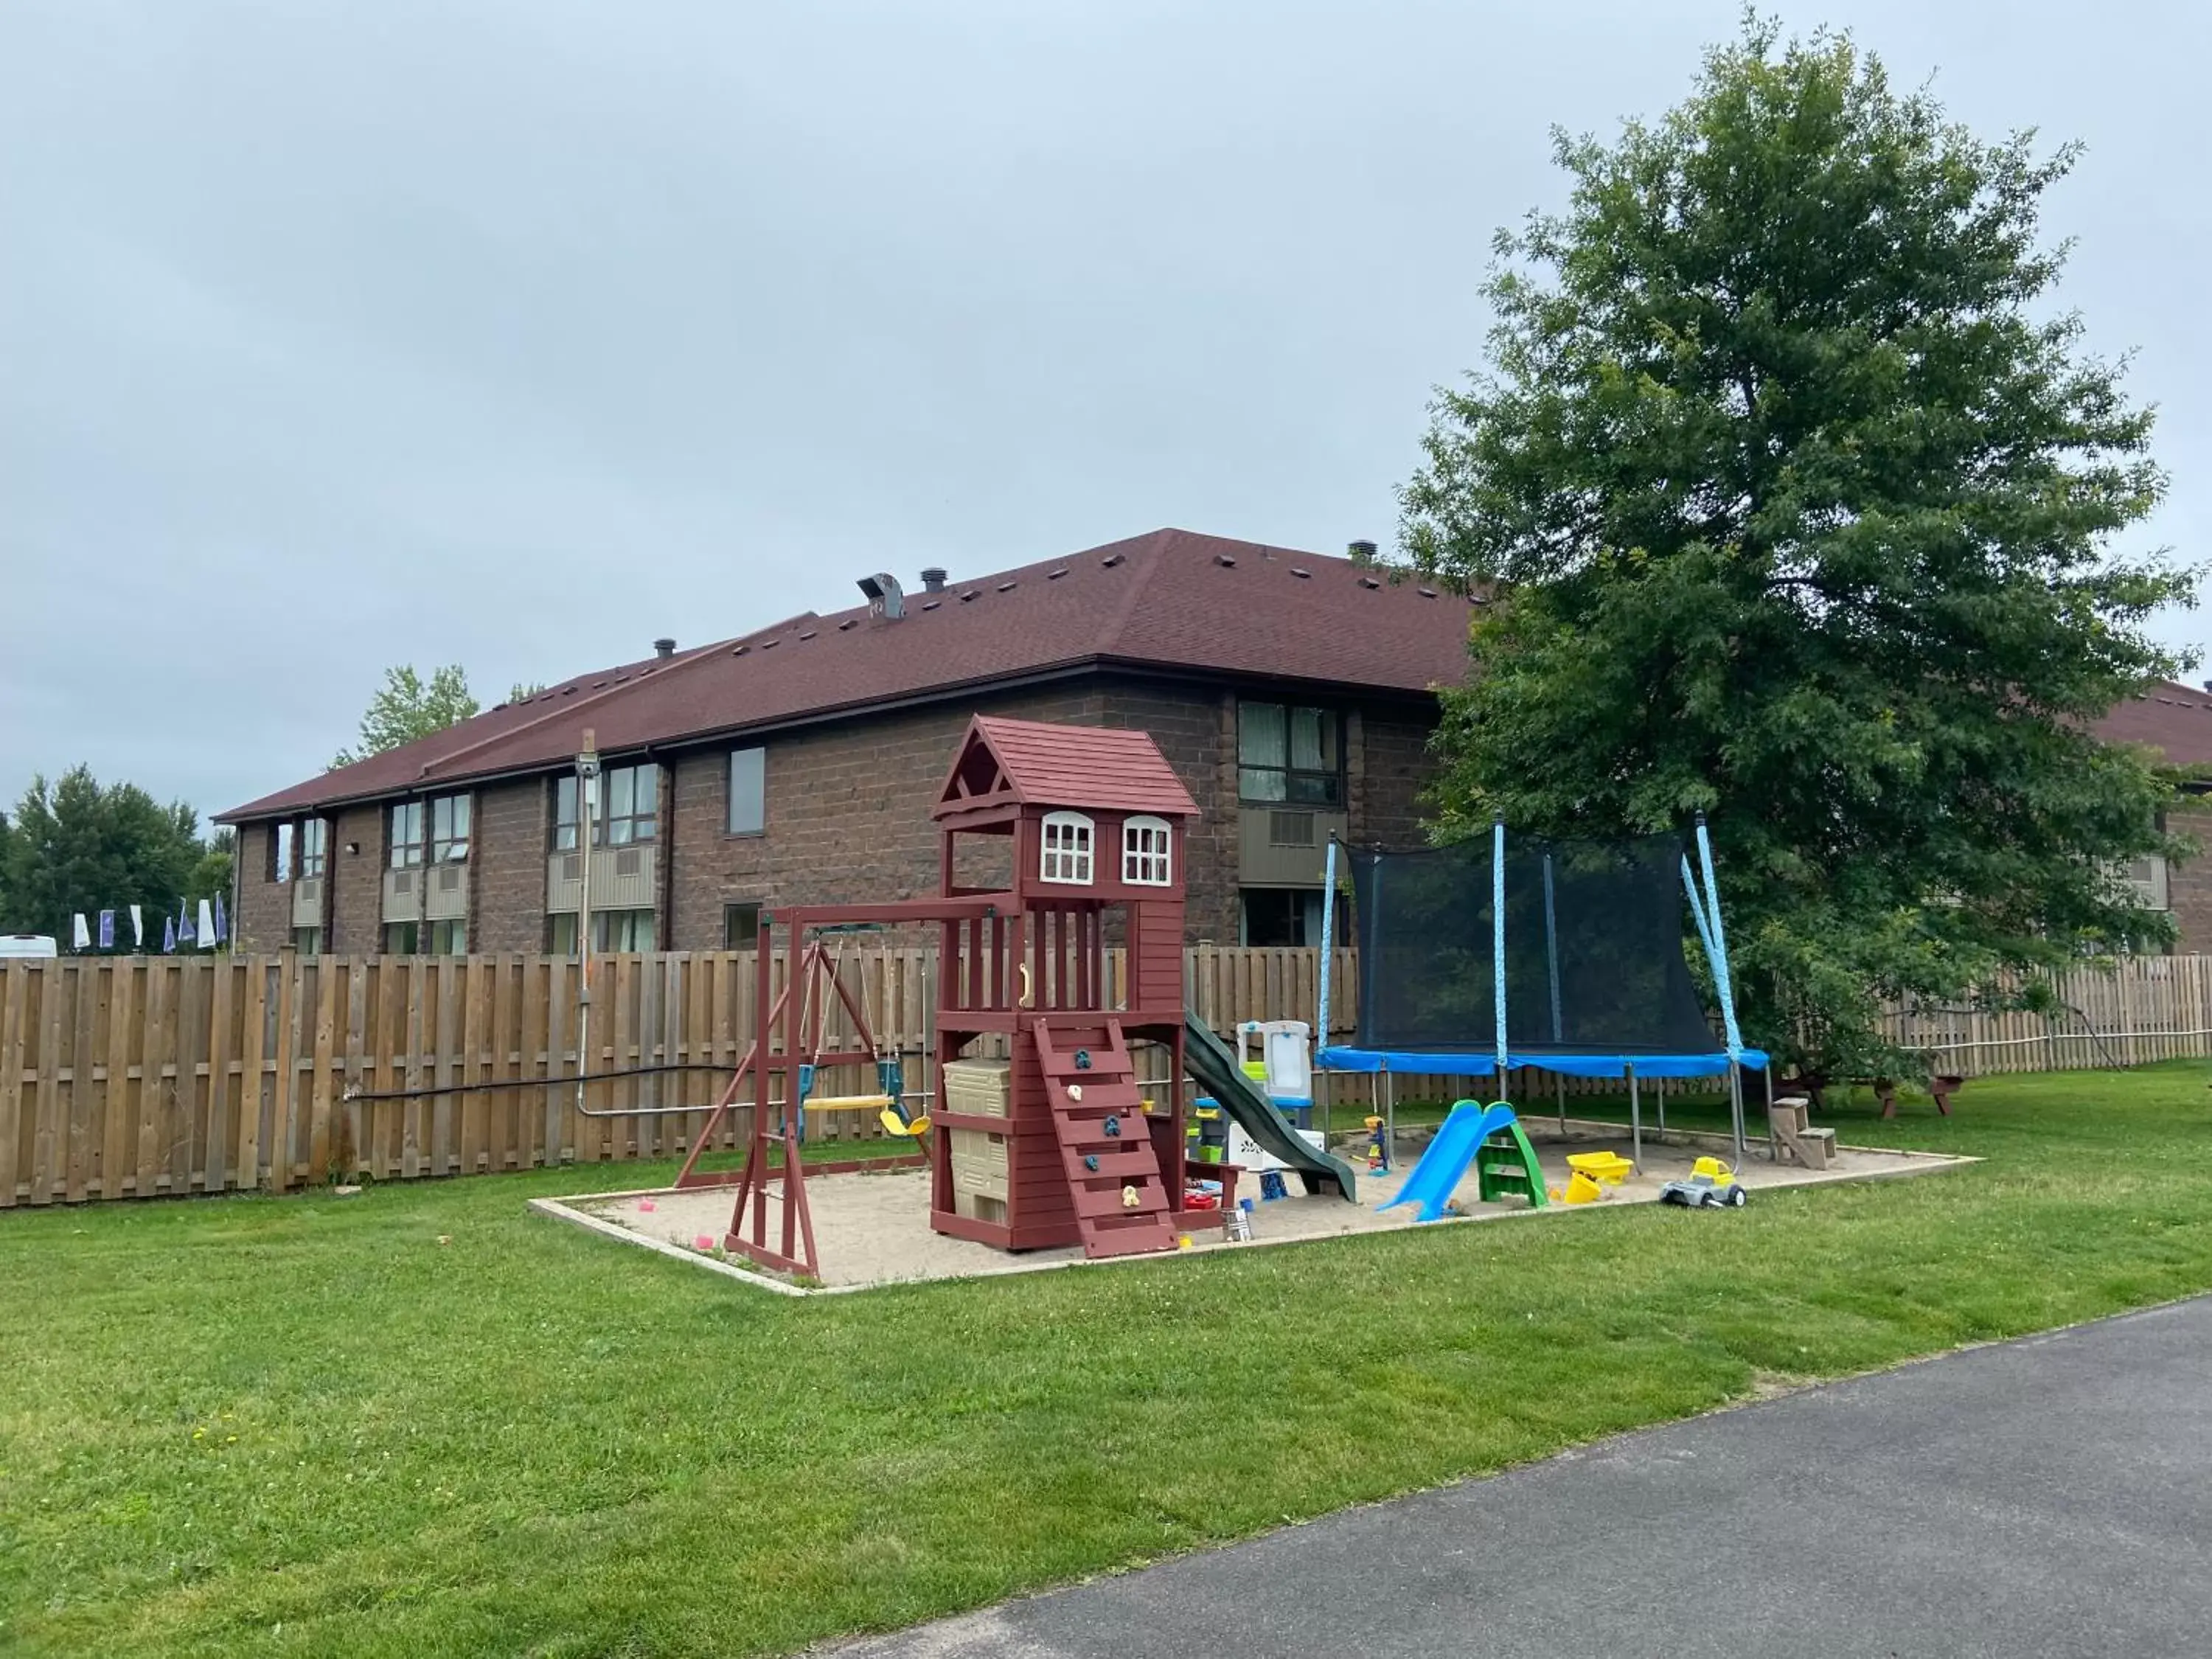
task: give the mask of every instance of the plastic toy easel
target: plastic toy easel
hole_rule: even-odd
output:
[[[1301,1021],[1244,1021],[1237,1025],[1238,1059],[1243,1068],[1261,1083],[1272,1104],[1283,1112],[1294,1116],[1301,1127],[1307,1127],[1313,1104],[1310,1026]],[[1256,1060],[1263,1071],[1255,1075],[1252,1049],[1255,1043],[1261,1050]]]

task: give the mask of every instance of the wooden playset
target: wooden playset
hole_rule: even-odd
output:
[[[1198,1213],[1185,1213],[1184,837],[1197,807],[1147,733],[975,717],[933,808],[940,836],[940,894],[933,899],[786,908],[760,918],[756,1038],[716,1109],[727,1110],[750,1080],[754,1125],[724,1248],[766,1267],[803,1275],[819,1272],[799,1156],[806,1089],[799,1069],[880,1062],[863,1014],[839,981],[793,997],[793,987],[817,984],[821,931],[859,925],[935,926],[941,944],[934,1012],[934,1107],[928,1115],[932,1227],[939,1232],[1012,1251],[1079,1244],[1091,1258],[1172,1249]],[[963,845],[977,836],[1000,839],[1012,864],[1008,886],[985,890],[958,884]],[[1149,1102],[1139,1092],[1131,1045],[1146,1040],[1168,1051],[1169,1083]],[[860,1047],[825,1051],[818,1023],[834,991],[854,1022]],[[772,939],[781,928],[799,967],[779,994],[772,994]],[[1109,936],[1125,947],[1120,982],[1109,984]],[[1005,1056],[977,1059],[965,1051],[988,1038],[1002,1039]],[[699,1179],[688,1163],[678,1185]]]

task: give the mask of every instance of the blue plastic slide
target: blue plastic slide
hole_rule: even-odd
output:
[[[1443,1218],[1447,1202],[1486,1139],[1498,1129],[1517,1124],[1513,1109],[1501,1102],[1487,1106],[1469,1099],[1456,1103],[1419,1160],[1392,1200],[1380,1207],[1385,1210],[1410,1203],[1419,1204],[1419,1221],[1431,1221]]]

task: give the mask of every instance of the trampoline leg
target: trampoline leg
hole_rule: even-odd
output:
[[[1382,1076],[1384,1102],[1383,1118],[1383,1166],[1386,1170],[1395,1170],[1395,1084],[1387,1070]]]
[[[1736,1169],[1741,1170],[1744,1160],[1746,1139],[1741,1068],[1740,1063],[1731,1061],[1729,1073],[1731,1100],[1733,1136]]]
[[[1770,1159],[1778,1164],[1779,1157],[1775,1130],[1773,1112],[1774,1102],[1774,1090],[1771,1057],[1764,1071],[1765,1095],[1768,1118]]]
[[[1563,1139],[1565,1133],[1567,1117],[1565,1084],[1565,1075],[1561,1073],[1555,1076],[1556,1094],[1559,1132]]]
[[[1666,1080],[1662,1078],[1657,1080],[1657,1095],[1656,1098],[1657,1112],[1656,1128],[1662,1139],[1666,1130],[1665,1116]]]
[[[1632,1063],[1626,1067],[1629,1089],[1632,1123],[1632,1161],[1638,1175],[1642,1175],[1640,1105],[1638,1079]]]

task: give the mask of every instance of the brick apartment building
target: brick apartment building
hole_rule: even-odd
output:
[[[956,581],[929,569],[912,592],[879,574],[860,579],[868,604],[828,616],[810,613],[688,652],[663,639],[653,657],[571,680],[404,747],[339,769],[220,816],[240,831],[234,922],[241,947],[338,952],[574,950],[587,846],[595,949],[714,949],[750,943],[763,907],[910,896],[936,890],[929,803],[973,713],[1144,729],[1156,738],[1200,809],[1187,850],[1191,938],[1222,943],[1304,944],[1316,939],[1328,837],[1401,847],[1416,842],[1438,687],[1464,677],[1470,601],[1427,586],[1390,583],[1358,562],[1169,529],[1036,565]],[[2110,717],[2105,735],[2157,748],[2168,762],[2212,781],[2212,694],[2166,684]],[[2212,859],[2170,871],[2153,859],[2130,872],[2149,903],[2174,909],[2186,949],[2212,948]],[[587,836],[578,823],[576,756],[589,732],[603,766],[599,820]],[[2190,812],[2181,824],[2212,847],[2212,813]]]
[[[221,816],[240,831],[234,922],[241,946],[343,952],[574,950],[586,848],[597,949],[713,949],[750,942],[761,909],[781,904],[902,897],[935,891],[938,872],[929,805],[971,714],[983,713],[1149,731],[1201,808],[1188,839],[1188,921],[1194,940],[1296,944],[1316,938],[1328,836],[1401,846],[1414,842],[1437,686],[1464,677],[1470,601],[1431,586],[1392,583],[1355,561],[1166,529],[1060,559],[963,580],[927,570],[911,592],[888,576],[865,575],[866,605],[830,615],[807,614],[690,651],[658,641],[655,656],[574,679],[409,745],[325,774]],[[600,819],[587,836],[578,823],[576,756],[589,732],[602,765]]]

